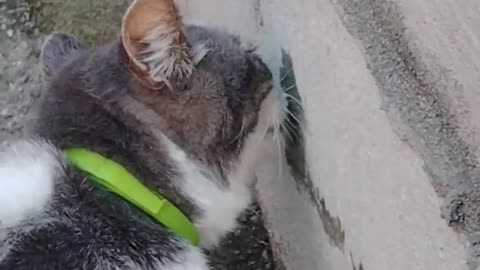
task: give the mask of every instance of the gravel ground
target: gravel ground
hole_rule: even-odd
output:
[[[64,1],[42,0],[48,4],[48,8],[43,8],[40,1],[29,0],[28,4],[25,0],[0,0],[0,144],[21,135],[30,116],[29,111],[41,95],[42,85],[38,61],[39,52],[46,33],[51,29],[68,31],[68,26],[79,26],[72,32],[86,39],[89,44],[93,44],[104,41],[113,32],[112,28],[102,28],[102,33],[95,32],[95,20],[78,19],[75,15],[68,15],[72,21],[59,19],[57,24],[54,17],[56,5],[62,5],[70,1]],[[213,269],[220,270],[270,270],[277,269],[269,244],[268,233],[263,224],[261,212],[257,206],[253,206],[239,219],[241,225],[238,230],[230,234],[219,248],[210,254]],[[83,8],[93,5],[105,5],[105,0],[81,0]],[[119,9],[129,0],[115,1],[114,7]],[[92,16],[96,18],[105,18],[101,13],[93,12]],[[79,8],[81,14],[91,14]],[[116,15],[111,15],[106,18],[114,19]],[[96,9],[101,11],[106,9]]]
[[[20,135],[23,129],[24,123],[28,118],[31,105],[40,97],[41,91],[41,79],[37,64],[42,38],[38,30],[34,30],[33,24],[28,23],[29,16],[27,5],[18,4],[14,9],[4,0],[0,0],[0,124],[0,142]],[[32,35],[25,35],[28,31]]]

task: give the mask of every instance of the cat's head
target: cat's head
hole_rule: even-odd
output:
[[[263,138],[271,135],[271,128],[282,121],[284,104],[280,93],[273,89],[272,75],[259,56],[236,36],[217,30],[196,26],[184,26],[176,11],[173,0],[135,0],[124,15],[120,43],[89,52],[74,38],[64,34],[53,34],[43,47],[42,60],[47,80],[54,83],[58,78],[76,80],[82,85],[79,89],[87,92],[94,98],[101,99],[110,110],[117,110],[134,117],[144,126],[137,128],[152,128],[160,131],[192,156],[206,163],[224,168],[230,166],[245,152],[254,152]],[[80,68],[71,67],[69,73],[65,73],[64,68],[71,60],[81,58]]]

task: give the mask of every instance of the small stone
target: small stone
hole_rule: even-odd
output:
[[[13,122],[12,121],[8,121],[5,126],[6,126],[7,131],[8,130],[12,130],[13,126]]]
[[[25,83],[29,82],[30,78],[30,76],[28,75],[23,76],[20,80],[21,82],[25,84]]]
[[[38,99],[41,95],[40,91],[34,91],[30,93],[30,96],[34,99]]]
[[[7,35],[10,37],[12,37],[14,33],[15,32],[11,29],[8,29],[7,31]]]
[[[7,108],[4,108],[4,109],[0,111],[0,115],[3,116],[7,116],[9,112]]]

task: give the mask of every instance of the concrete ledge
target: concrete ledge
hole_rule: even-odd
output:
[[[480,209],[477,205],[480,197],[480,170],[478,165],[480,124],[478,118],[480,95],[480,2],[472,0],[459,1],[372,0],[360,1],[338,0],[305,0],[300,4],[289,0],[255,1],[213,0],[183,1],[190,8],[188,14],[237,32],[261,44],[263,54],[279,79],[282,48],[291,56],[298,89],[304,102],[305,120],[306,172],[293,166],[291,171],[280,176],[274,173],[276,164],[267,164],[260,172],[259,195],[266,213],[276,251],[288,269],[477,269],[479,259]]]
[[[478,201],[479,195],[478,184],[480,172],[478,168],[478,125],[475,120],[475,101],[478,101],[479,73],[478,40],[480,32],[477,26],[480,3],[473,1],[461,4],[453,1],[432,1],[420,3],[416,1],[367,1],[363,3],[348,1],[333,1],[348,30],[358,40],[365,55],[370,70],[381,90],[382,103],[394,127],[401,139],[405,140],[423,162],[424,169],[438,196],[442,197],[442,215],[446,223],[466,237],[468,241],[462,244],[467,248],[469,269],[477,269],[479,250],[475,243],[479,241],[479,214]]]

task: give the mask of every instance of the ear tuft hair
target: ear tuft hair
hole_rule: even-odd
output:
[[[181,20],[178,14],[173,0],[135,0],[128,9],[124,18],[122,28],[122,42],[126,52],[130,60],[140,71],[134,71],[147,83],[153,87],[159,83],[168,85],[171,89],[173,85],[177,85],[189,79],[194,70],[194,58],[190,46],[182,29],[183,27]]]

